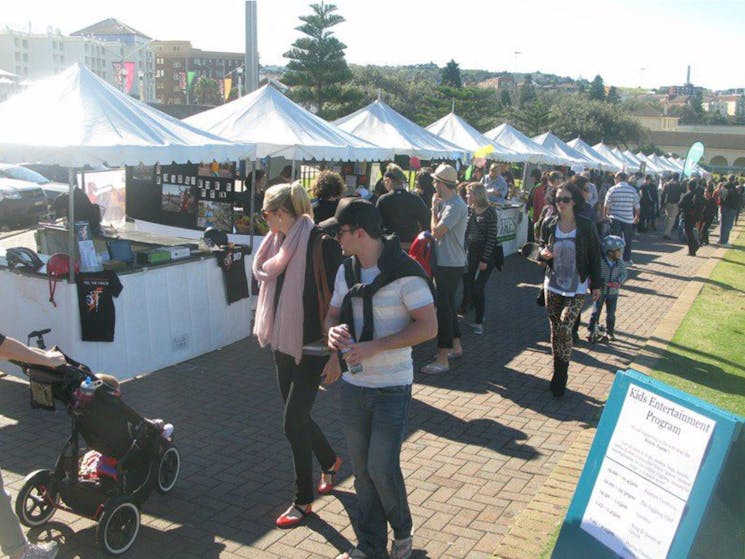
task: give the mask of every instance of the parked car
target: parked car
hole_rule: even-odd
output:
[[[34,184],[40,187],[46,197],[50,207],[55,198],[61,194],[69,191],[69,186],[65,183],[51,181],[45,176],[40,173],[25,166],[2,163],[0,163],[0,179],[7,178]]]
[[[46,218],[49,212],[48,200],[41,188],[36,183],[0,177],[0,225],[14,225],[18,224],[27,225]]]

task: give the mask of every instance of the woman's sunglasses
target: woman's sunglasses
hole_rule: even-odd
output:
[[[571,202],[574,199],[570,196],[568,197],[557,197],[556,199],[556,203],[563,203],[567,204]]]

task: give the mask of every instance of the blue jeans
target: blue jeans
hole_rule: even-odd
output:
[[[358,499],[358,510],[356,528],[359,549],[369,557],[386,556],[387,542],[387,522],[391,524],[396,540],[411,536],[412,520],[400,464],[400,452],[408,421],[408,414],[411,398],[411,385],[405,385],[380,388],[363,388],[343,382],[341,397],[342,416],[348,448],[355,477],[355,488]]]
[[[591,318],[589,322],[588,329],[592,332],[599,321],[603,306],[605,303],[606,313],[606,330],[608,334],[613,334],[615,326],[615,315],[618,299],[618,295],[613,295],[601,294],[598,300],[593,302]]]
[[[623,237],[625,244],[623,256],[623,260],[627,262],[631,261],[631,248],[634,225],[633,223],[628,223],[615,219],[611,218],[610,230],[610,234]]]
[[[734,223],[735,218],[737,214],[737,209],[722,207],[721,210],[720,239],[720,244],[725,244],[729,243],[729,236]]]

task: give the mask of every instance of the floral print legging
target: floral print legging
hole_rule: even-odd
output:
[[[566,362],[570,361],[572,349],[572,328],[583,307],[585,295],[581,294],[571,297],[563,296],[546,289],[545,294],[546,308],[550,324],[552,351],[554,357]]]

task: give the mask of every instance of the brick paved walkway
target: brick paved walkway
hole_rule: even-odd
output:
[[[489,280],[486,335],[464,335],[465,358],[455,362],[450,374],[432,378],[417,374],[409,430],[402,456],[415,526],[415,557],[491,557],[511,525],[515,516],[525,510],[579,434],[596,420],[617,368],[627,367],[714,247],[704,247],[697,258],[689,258],[684,247],[663,242],[657,233],[636,237],[632,273],[618,305],[617,342],[610,346],[581,344],[575,352],[566,397],[557,401],[549,396],[550,358],[546,313],[533,302],[540,269],[516,256],[508,258],[505,271]],[[342,467],[339,490],[314,502],[315,515],[305,526],[284,532],[274,528],[274,518],[289,504],[292,494],[292,471],[289,448],[281,432],[280,399],[276,389],[270,354],[259,350],[254,341],[245,341],[122,385],[126,401],[145,415],[173,420],[184,463],[180,483],[168,497],[154,495],[145,503],[142,532],[127,558],[281,558],[332,557],[355,541],[349,518],[354,512],[355,498],[348,460]],[[17,492],[27,472],[51,465],[70,430],[67,416],[29,409],[26,386],[14,378],[0,379],[0,466],[11,493]],[[93,522],[60,512],[46,528],[29,532],[32,539],[52,536],[65,543],[60,557],[98,557]],[[318,396],[314,415],[342,456],[347,457],[339,418],[338,385]],[[434,353],[434,342],[415,349],[418,364]]]

